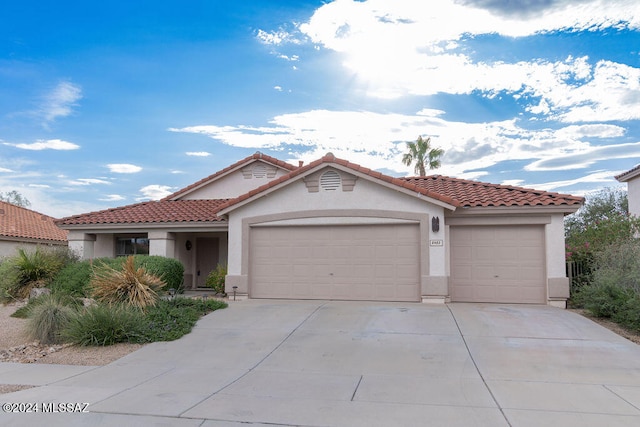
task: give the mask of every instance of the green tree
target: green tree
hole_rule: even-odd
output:
[[[407,146],[408,152],[403,156],[402,160],[403,164],[409,166],[414,162],[414,173],[420,176],[426,176],[426,169],[438,169],[441,165],[440,157],[444,154],[444,150],[439,148],[433,148],[431,145],[431,137],[424,139],[420,135],[415,142],[407,142]]]
[[[610,245],[626,241],[633,237],[640,229],[640,220],[630,215],[628,211],[628,203],[626,190],[607,188],[587,197],[584,206],[577,212],[565,218],[565,236],[567,248],[567,258],[575,260],[590,258],[593,253],[601,251]]]
[[[30,201],[20,193],[14,190],[7,192],[0,192],[0,200],[20,207],[29,208],[31,205]]]

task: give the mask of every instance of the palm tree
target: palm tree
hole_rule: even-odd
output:
[[[414,172],[420,176],[426,176],[426,166],[429,169],[435,169],[441,166],[440,158],[444,153],[443,149],[431,147],[431,137],[424,139],[420,135],[415,142],[407,142],[407,146],[408,152],[402,157],[402,163],[408,166],[415,162]]]

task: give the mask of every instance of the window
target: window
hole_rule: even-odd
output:
[[[134,236],[136,237],[118,237],[116,244],[116,256],[121,257],[121,256],[138,255],[149,255],[149,241],[147,237]]]

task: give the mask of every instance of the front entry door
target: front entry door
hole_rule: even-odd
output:
[[[210,272],[215,269],[219,261],[219,238],[196,238],[196,270],[197,282],[196,280],[197,287],[204,287],[206,282],[207,277]]]

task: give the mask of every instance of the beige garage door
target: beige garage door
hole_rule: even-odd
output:
[[[452,301],[515,303],[542,303],[546,302],[544,232],[543,226],[451,226],[450,231],[451,259],[451,277],[450,288]]]
[[[258,298],[405,301],[419,301],[419,230],[417,225],[403,224],[395,225],[257,227],[250,230],[250,297]]]

